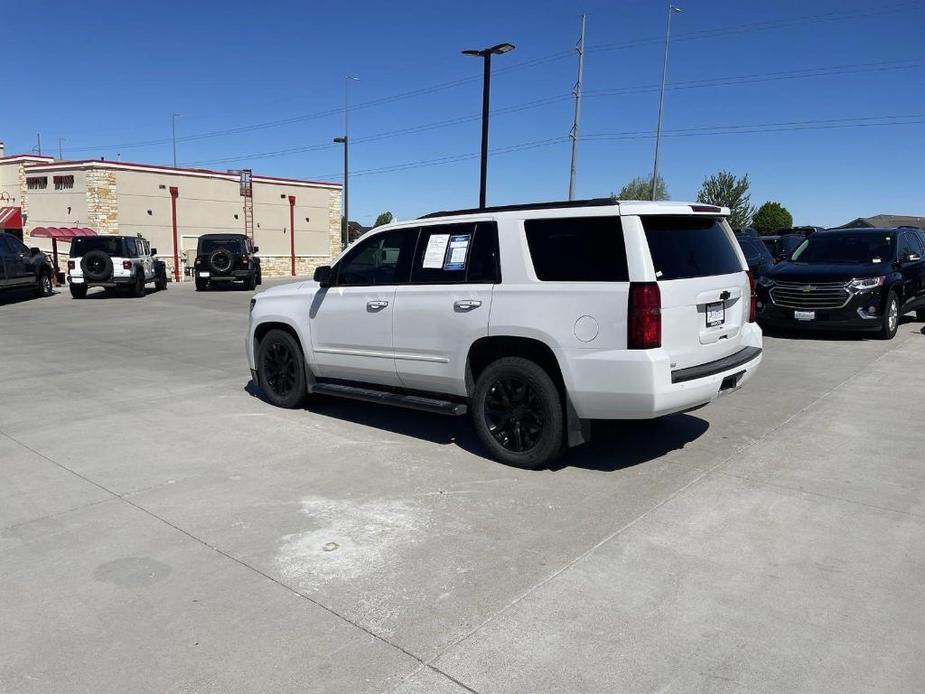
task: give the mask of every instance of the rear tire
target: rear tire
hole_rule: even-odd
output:
[[[49,272],[40,272],[37,278],[37,284],[33,291],[36,297],[47,297],[52,295],[53,291],[51,276]]]
[[[261,285],[262,283],[262,273],[260,269],[258,268],[256,275],[256,285]]]
[[[881,318],[881,329],[879,335],[880,339],[887,340],[893,339],[897,333],[900,315],[899,303],[899,299],[895,291],[891,290],[884,305],[883,315]]]
[[[260,342],[257,355],[257,368],[260,385],[266,400],[275,406],[290,409],[298,407],[303,401],[306,395],[305,368],[304,356],[299,342],[289,332],[275,329],[269,331]]]
[[[70,292],[73,299],[84,299],[87,294],[87,286],[84,284],[76,284],[70,283],[69,288]]]
[[[167,271],[163,270],[157,274],[155,282],[155,286],[156,290],[161,291],[167,290],[168,286],[168,282],[166,272]]]
[[[209,284],[208,280],[204,279],[197,278],[195,280],[195,285],[196,291],[204,291],[208,288]]]
[[[138,298],[144,297],[146,292],[145,281],[144,274],[140,272],[136,274],[134,283],[131,290],[133,297]]]
[[[252,274],[245,278],[243,285],[245,290],[250,291],[254,291],[256,284],[256,275]]]
[[[493,458],[505,464],[522,468],[535,469],[548,466],[562,453],[564,442],[564,416],[561,397],[555,384],[547,371],[534,362],[518,357],[506,357],[494,361],[486,367],[477,380],[472,400],[472,419],[478,436]]]
[[[918,309],[920,310],[916,310],[916,319],[921,322],[925,322],[925,309]]]

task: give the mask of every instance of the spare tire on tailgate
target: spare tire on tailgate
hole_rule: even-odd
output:
[[[210,254],[208,261],[209,266],[211,271],[216,274],[224,274],[231,271],[234,261],[234,255],[228,248],[219,248]]]
[[[80,264],[84,277],[91,281],[101,282],[111,280],[113,273],[113,267],[111,258],[105,252],[98,250],[94,250],[89,252],[81,258]]]

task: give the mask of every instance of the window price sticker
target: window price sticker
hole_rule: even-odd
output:
[[[468,233],[464,235],[454,235],[449,238],[448,250],[444,266],[444,270],[461,270],[465,269],[466,259],[471,237]]]

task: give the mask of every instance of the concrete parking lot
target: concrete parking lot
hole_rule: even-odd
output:
[[[467,421],[344,401],[318,400],[295,412],[267,406],[250,384],[243,346],[249,292],[194,293],[187,284],[142,299],[56,296],[41,300],[0,299],[0,690],[7,692],[545,692],[920,691],[925,683],[925,404],[925,336],[922,324],[907,319],[894,340],[767,337],[764,366],[747,387],[702,410],[650,423],[595,423],[592,443],[567,455],[559,469],[534,472],[507,468],[483,457]]]

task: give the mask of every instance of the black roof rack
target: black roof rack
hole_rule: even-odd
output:
[[[439,211],[423,215],[418,219],[425,219],[438,217],[484,213],[565,208],[617,205],[618,201],[613,198],[597,198],[595,199],[517,204],[479,208]]]

